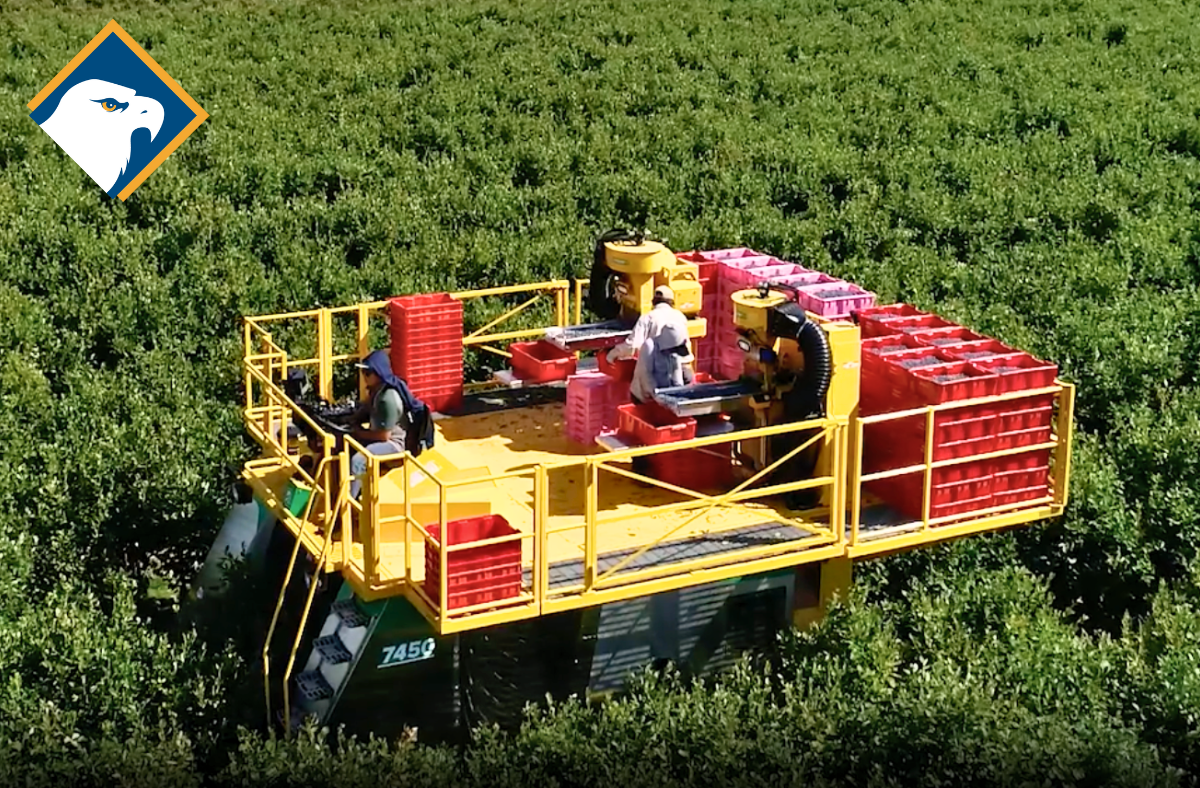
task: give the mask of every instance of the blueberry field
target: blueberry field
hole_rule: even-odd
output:
[[[1120,0],[739,0],[218,2],[0,2],[0,782],[17,785],[344,785],[981,784],[1200,785],[1200,19],[1191,3]],[[627,696],[596,709],[573,704],[538,710],[519,732],[481,731],[459,750],[400,742],[327,742],[317,730],[286,741],[263,731],[260,687],[249,681],[258,637],[229,610],[219,634],[183,621],[179,603],[231,502],[230,483],[253,450],[240,425],[240,317],[428,291],[586,276],[596,235],[621,226],[646,227],[677,249],[749,246],[928,310],[1052,361],[1079,387],[1071,504],[1064,519],[859,566],[854,594],[812,632],[789,635],[778,661],[699,686],[639,676]],[[211,116],[125,203],[108,197],[29,117],[28,102],[111,19],[116,19]]]

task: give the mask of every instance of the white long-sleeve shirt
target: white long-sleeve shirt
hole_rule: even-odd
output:
[[[630,357],[648,340],[657,340],[664,326],[671,324],[679,328],[683,336],[687,337],[687,318],[678,310],[666,303],[658,303],[652,310],[640,316],[628,338],[609,352],[610,361]]]

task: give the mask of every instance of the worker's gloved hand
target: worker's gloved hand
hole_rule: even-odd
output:
[[[606,359],[609,364],[614,364],[618,361],[617,350],[618,349],[614,348],[608,351],[606,355]]]

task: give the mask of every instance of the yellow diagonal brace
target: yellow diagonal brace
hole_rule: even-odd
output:
[[[753,484],[826,435],[831,428],[825,427],[810,439],[786,454],[711,503],[705,508],[700,509],[690,517],[675,526],[657,540],[646,545],[636,552],[627,557],[595,579],[597,583],[609,577],[634,560],[640,557],[678,531],[718,506],[726,504],[730,498]]]
[[[510,310],[481,328],[467,335],[464,339],[472,339],[477,337],[498,324],[519,313],[542,298],[544,294],[538,293],[516,307]]]

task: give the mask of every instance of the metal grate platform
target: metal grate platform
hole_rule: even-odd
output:
[[[763,523],[755,525],[668,542],[655,546],[621,568],[621,572],[657,567],[692,559],[703,558],[762,546],[792,542],[799,544],[809,540],[818,540],[822,538],[801,529],[782,523]],[[584,563],[582,559],[552,563],[549,568],[549,587],[553,589],[581,583],[584,576]],[[602,554],[597,558],[598,570],[603,573],[638,551],[634,547]],[[532,570],[527,568],[522,576],[526,584],[532,582]]]

